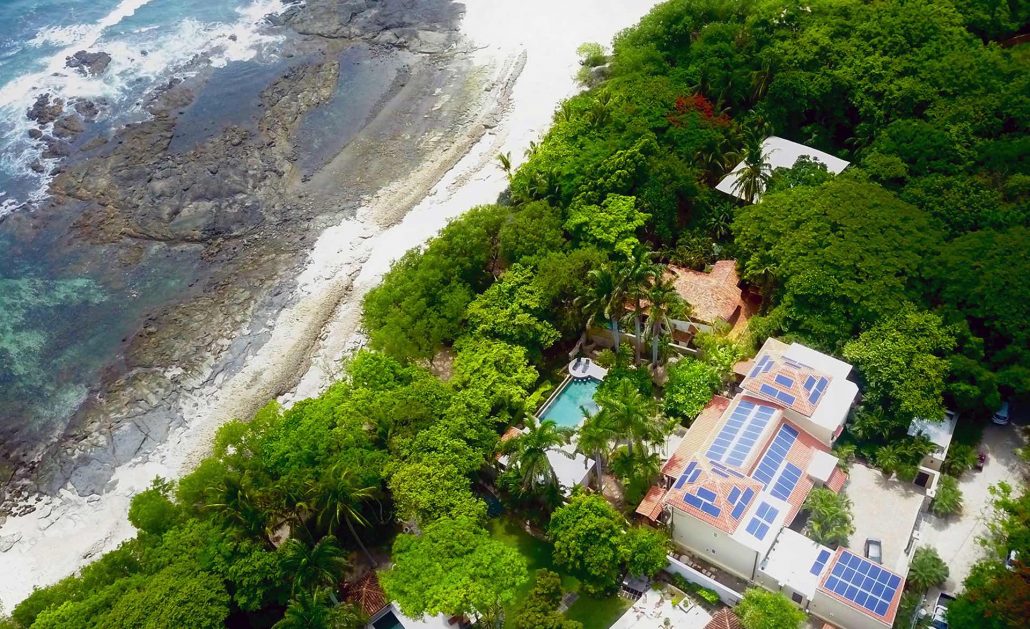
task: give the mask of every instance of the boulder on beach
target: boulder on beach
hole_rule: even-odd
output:
[[[86,121],[93,121],[99,114],[99,107],[93,101],[86,99],[80,99],[75,101],[74,108]]]
[[[112,59],[108,53],[104,52],[89,52],[85,50],[80,50],[73,55],[66,58],[66,67],[72,68],[87,76],[97,76],[104,73]]]
[[[81,133],[85,130],[85,126],[81,117],[75,113],[71,113],[63,116],[54,122],[53,131],[54,135],[59,138],[67,138],[72,137]]]

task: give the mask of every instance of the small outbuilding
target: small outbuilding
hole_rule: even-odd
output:
[[[801,157],[807,157],[826,166],[828,172],[835,175],[840,173],[849,166],[850,162],[810,147],[775,136],[770,136],[763,141],[762,152],[765,163],[769,166],[771,171],[781,168],[792,168]],[[746,164],[742,161],[736,165],[732,171],[717,184],[716,189],[742,200],[746,200],[741,191],[738,182],[740,174]]]

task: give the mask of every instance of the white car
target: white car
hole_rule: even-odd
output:
[[[992,415],[992,423],[999,425],[1004,425],[1008,424],[1010,420],[1009,413],[1009,401],[1004,401],[999,409]]]

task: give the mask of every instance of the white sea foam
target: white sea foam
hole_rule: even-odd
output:
[[[40,146],[28,139],[27,132],[33,126],[24,114],[40,94],[49,93],[67,103],[77,98],[105,100],[117,114],[133,113],[143,91],[165,81],[171,75],[188,75],[198,59],[206,59],[211,67],[223,67],[231,62],[249,60],[280,38],[261,32],[265,15],[283,10],[282,0],[256,0],[235,10],[238,18],[234,23],[217,22],[205,23],[188,17],[168,25],[148,25],[116,39],[104,39],[105,31],[133,14],[151,0],[124,0],[96,23],[41,29],[29,44],[34,46],[57,45],[64,47],[44,60],[39,66],[0,87],[0,172],[24,180],[35,180],[38,185],[35,198],[22,200],[41,200],[48,176],[33,174],[28,165],[40,156]],[[112,56],[111,62],[102,76],[88,77],[66,66],[66,58],[80,50],[106,51]],[[0,197],[0,207],[9,212],[15,205]]]

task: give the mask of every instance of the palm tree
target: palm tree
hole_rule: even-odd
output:
[[[615,265],[609,264],[597,269],[592,269],[588,274],[591,280],[591,290],[585,301],[583,308],[587,318],[587,326],[594,324],[599,318],[603,317],[609,321],[613,336],[614,348],[617,354],[620,343],[618,322],[625,310],[625,304],[627,296],[626,281]]]
[[[355,524],[362,527],[368,527],[368,522],[361,512],[362,505],[375,498],[378,487],[365,485],[355,478],[351,469],[341,463],[337,463],[331,467],[321,481],[312,483],[309,490],[312,496],[312,505],[317,515],[318,522],[322,529],[330,533],[334,533],[341,523],[346,524],[348,530],[373,568],[377,564],[363,543],[355,528]]]
[[[763,149],[763,142],[759,133],[753,133],[745,145],[743,152],[743,166],[737,175],[737,180],[734,185],[733,192],[741,197],[748,203],[754,203],[765,189],[772,174],[772,168],[766,159],[766,155]]]
[[[660,272],[660,268],[652,262],[652,253],[640,246],[625,262],[617,266],[616,274],[623,282],[625,294],[634,306],[628,317],[633,320],[635,337],[634,348],[635,360],[639,363],[642,340],[642,327],[643,301],[653,280]]]
[[[569,443],[573,432],[571,428],[560,427],[552,420],[544,420],[538,424],[531,416],[526,423],[525,430],[519,435],[502,443],[501,452],[508,456],[508,467],[517,470],[521,478],[521,484],[523,492],[536,493],[544,489],[558,487],[558,480],[547,456],[547,450]]]
[[[510,151],[506,153],[500,153],[497,155],[497,159],[502,169],[510,181],[512,174],[512,169],[511,156]]]
[[[303,590],[296,592],[290,601],[282,619],[274,625],[272,629],[328,629],[334,626],[329,589],[319,589],[312,593]]]
[[[657,410],[654,400],[643,395],[632,381],[625,379],[620,379],[612,390],[599,392],[598,399],[600,410],[597,415],[597,422],[608,427],[622,440],[626,441],[629,455],[633,456],[634,448],[643,449],[647,444],[657,442],[661,437],[661,431],[656,420]]]
[[[808,536],[819,543],[832,546],[846,544],[849,537],[854,531],[851,512],[851,502],[847,497],[836,493],[826,488],[816,488],[811,491],[804,504],[804,508],[809,511],[809,519],[807,525]]]
[[[648,318],[648,327],[645,335],[650,340],[652,351],[652,367],[657,368],[659,359],[659,349],[661,341],[665,336],[672,333],[673,328],[672,319],[683,316],[687,310],[687,306],[677,292],[672,281],[659,274],[646,293],[646,298],[649,303]]]
[[[294,596],[298,591],[309,591],[321,587],[334,587],[347,567],[347,562],[335,536],[327,535],[310,547],[296,538],[290,538],[283,546],[281,550],[283,554],[282,565],[285,573],[293,576],[292,592]]]
[[[616,441],[617,435],[605,422],[606,416],[598,415],[590,416],[587,411],[583,409],[585,419],[579,429],[576,447],[577,451],[595,460],[595,471],[599,490],[603,489],[603,468],[611,449],[612,443]]]
[[[950,571],[948,566],[933,547],[925,546],[917,549],[912,557],[907,578],[907,584],[912,586],[917,591],[924,592],[933,587],[943,584],[948,578]]]
[[[268,516],[258,503],[257,497],[241,476],[226,473],[217,484],[208,490],[209,501],[203,507],[215,513],[217,518],[230,527],[241,529],[252,537],[260,539],[270,547],[274,547],[267,530]]]

